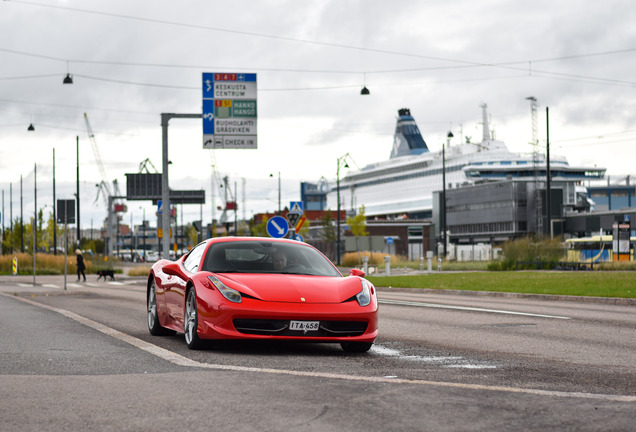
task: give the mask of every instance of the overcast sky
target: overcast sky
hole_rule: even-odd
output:
[[[629,0],[584,1],[578,0],[391,1],[369,0],[306,1],[290,0],[177,1],[7,0],[0,2],[0,189],[4,191],[5,222],[8,226],[10,183],[13,189],[13,216],[19,215],[20,175],[23,179],[24,214],[33,214],[34,167],[37,163],[38,207],[52,206],[52,155],[55,148],[57,198],[72,198],[75,188],[76,140],[79,136],[82,227],[99,226],[105,216],[104,202],[97,199],[96,183],[103,181],[83,116],[87,113],[109,182],[116,178],[125,193],[125,173],[138,172],[140,163],[148,158],[161,171],[161,113],[201,113],[201,73],[206,72],[255,72],[258,76],[258,150],[203,150],[201,120],[172,119],[169,133],[170,185],[172,189],[207,189],[207,202],[202,209],[204,222],[211,220],[212,165],[219,178],[228,176],[231,185],[237,184],[240,217],[278,208],[277,176],[280,172],[283,204],[300,199],[300,181],[334,180],[338,158],[348,153],[358,167],[389,158],[398,108],[409,107],[431,151],[438,151],[448,131],[480,141],[481,104],[487,104],[496,138],[505,142],[512,151],[531,152],[532,134],[529,95],[539,100],[538,138],[544,149],[546,140],[546,106],[549,110],[551,153],[566,156],[571,164],[605,166],[612,177],[636,173],[636,67],[636,3]],[[128,206],[135,224],[155,211],[148,202],[131,202]],[[184,206],[184,222],[199,218],[200,206]],[[73,76],[73,85],[61,84],[67,72]],[[364,84],[372,94],[360,96]],[[26,132],[31,122],[36,131]]]

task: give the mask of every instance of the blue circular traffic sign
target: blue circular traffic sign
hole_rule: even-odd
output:
[[[288,220],[281,216],[275,216],[269,219],[266,226],[267,232],[271,237],[278,238],[282,238],[287,234],[289,230],[289,226],[287,221]]]

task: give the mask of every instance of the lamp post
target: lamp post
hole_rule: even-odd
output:
[[[56,201],[56,188],[55,165],[55,148],[53,148],[53,223],[53,247],[54,255],[57,255],[57,234]]]
[[[278,215],[282,214],[281,213],[281,183],[280,170],[278,173]],[[272,174],[274,173],[270,174],[270,178],[271,177],[275,176]]]
[[[23,226],[24,228],[23,217],[23,187],[22,174],[20,177],[20,252],[24,254],[24,233]]]
[[[546,218],[547,224],[546,228],[546,232],[552,239],[551,208],[551,199],[550,195],[551,189],[550,154],[549,133],[549,109],[550,108],[546,107],[546,171]]]
[[[336,217],[337,221],[337,234],[336,255],[337,259],[336,261],[337,265],[340,265],[340,245],[341,241],[340,216],[340,178],[339,174],[341,166],[344,168],[348,168],[349,167],[346,162],[346,158],[350,156],[348,153],[337,159],[337,169],[336,173],[337,177],[337,213]]]
[[[80,248],[81,244],[81,234],[80,211],[80,188],[79,175],[80,171],[79,164],[79,136],[76,136],[76,205],[77,219],[76,217],[77,223],[77,248]]]
[[[13,240],[14,234],[13,230],[14,230],[13,224],[13,220],[12,203],[13,205],[12,198],[12,183],[10,183],[10,229],[11,233],[10,238],[10,253],[12,254],[14,251],[14,247]]]
[[[443,172],[443,182],[442,205],[442,223],[443,253],[443,258],[446,259],[447,253],[447,223],[446,218],[447,214],[446,203],[446,185],[445,152],[445,145],[443,144],[442,152]],[[447,135],[447,145],[450,146],[450,140],[454,135],[449,131]]]
[[[37,225],[38,221],[37,214],[37,164],[34,164],[34,220],[32,229],[33,235],[32,247],[33,259],[33,286],[36,287],[36,262],[37,240]]]
[[[0,233],[0,254],[3,254],[4,252],[2,244],[2,242],[4,239],[5,232],[4,223],[4,219],[6,218],[5,214],[4,201],[4,188],[2,191],[2,213],[0,213],[1,226],[2,226]]]

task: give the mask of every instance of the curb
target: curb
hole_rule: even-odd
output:
[[[598,297],[576,296],[558,295],[540,294],[518,293],[483,291],[452,290],[442,289],[420,288],[403,288],[381,287],[375,287],[379,292],[404,292],[411,293],[434,294],[462,295],[469,296],[497,297],[518,298],[524,298],[548,301],[563,301],[583,303],[591,303],[617,305],[636,306],[636,298]]]

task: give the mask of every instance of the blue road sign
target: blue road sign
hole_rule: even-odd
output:
[[[303,242],[304,240],[302,236],[300,234],[294,233],[293,237],[291,239],[296,241]]]
[[[303,213],[303,205],[302,201],[292,201],[291,200],[289,209],[290,207],[289,213],[302,215]]]
[[[387,237],[386,240],[387,244],[389,245],[393,244],[393,238],[391,237]]]
[[[287,234],[289,230],[289,226],[287,221],[284,217],[280,216],[274,216],[268,220],[266,227],[268,233],[271,237],[276,238],[282,238]]]
[[[253,73],[202,73],[202,108],[203,130],[203,148],[210,149],[257,149],[257,75]]]
[[[204,99],[202,102],[202,109],[203,115],[202,113],[203,123],[203,135],[214,135],[215,130],[214,129],[215,124],[214,121],[214,100],[208,99]]]

